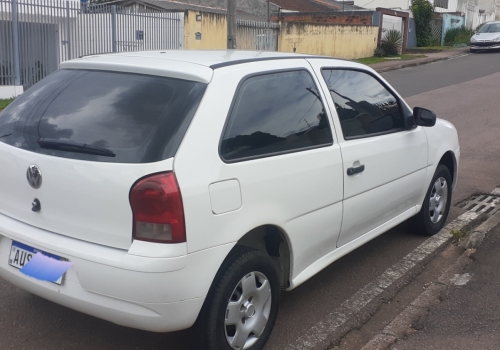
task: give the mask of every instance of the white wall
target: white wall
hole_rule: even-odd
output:
[[[23,86],[0,86],[0,99],[8,99],[16,97],[22,94],[23,92]]]
[[[398,9],[405,10],[409,9],[410,0],[354,0],[354,5],[362,7],[373,10],[378,7],[394,9]]]
[[[383,38],[385,32],[389,30],[396,30],[400,32],[403,32],[402,23],[402,18],[393,16],[387,15],[384,14],[383,18],[382,29],[382,36]]]

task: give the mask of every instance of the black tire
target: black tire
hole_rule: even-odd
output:
[[[471,47],[470,52],[471,53],[475,53],[478,51],[476,49],[472,49]]]
[[[440,231],[445,224],[449,211],[452,194],[452,178],[449,170],[445,165],[439,164],[430,184],[422,205],[421,211],[417,215],[412,218],[411,222],[416,232],[423,235],[431,236]],[[431,197],[436,199],[435,192],[435,185],[438,179],[444,179],[446,182],[446,186],[447,194],[446,201],[441,211],[430,211],[430,205]],[[437,222],[432,221],[438,219]],[[437,218],[433,215],[439,216]]]
[[[279,275],[268,255],[262,251],[245,249],[227,258],[219,270],[208,294],[194,328],[197,345],[197,349],[216,350],[232,350],[238,348],[230,346],[228,336],[233,335],[235,341],[236,329],[241,329],[242,334],[246,334],[243,327],[251,326],[251,322],[258,320],[264,321],[259,315],[268,312],[267,322],[257,340],[250,335],[246,338],[248,342],[256,342],[246,349],[253,350],[263,349],[272,331],[278,313],[280,293]],[[226,311],[229,307],[229,302],[238,304],[237,298],[243,301],[239,309],[251,314],[253,310],[253,315],[238,320],[237,326],[226,325]],[[252,281],[256,281],[256,291],[249,301],[256,303],[245,308],[243,304],[249,295],[243,292],[243,281],[249,281],[249,285],[253,285]],[[269,293],[270,297],[264,307],[259,306]],[[265,281],[269,282],[270,292],[263,292],[267,285]],[[265,282],[259,288],[259,281]],[[237,295],[240,290],[241,296]],[[247,291],[252,289],[247,287]]]

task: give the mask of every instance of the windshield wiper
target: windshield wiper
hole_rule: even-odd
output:
[[[41,138],[37,141],[41,148],[67,151],[72,152],[90,154],[103,156],[114,157],[116,156],[115,153],[107,149],[86,144],[69,141],[65,141],[61,140],[45,138]]]
[[[6,137],[13,135],[11,134],[13,133],[8,133],[10,134],[7,134],[0,136],[0,139]]]

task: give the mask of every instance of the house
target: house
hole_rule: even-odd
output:
[[[219,3],[215,0],[211,2],[214,6],[201,5],[184,2],[167,0],[118,0],[106,4],[116,5],[127,9],[131,12],[152,11],[165,11],[171,13],[183,13],[183,27],[184,43],[183,48],[188,49],[225,49],[227,46],[227,10],[223,7],[218,7]],[[277,48],[276,38],[272,43],[268,40],[260,46],[255,37],[251,38],[245,37],[243,31],[238,28],[237,37],[238,48],[243,49],[269,49],[268,45]],[[239,25],[241,22],[250,23],[262,23],[262,28],[267,29],[272,26],[267,24],[267,18],[237,9],[236,17]],[[273,32],[268,35],[274,37],[278,34]]]
[[[429,0],[429,2],[435,6],[435,12],[440,13],[457,14],[465,18],[465,26],[468,28],[476,29],[476,27],[485,22],[495,20],[495,17],[500,17],[500,5],[499,0]],[[374,9],[380,7],[405,11],[410,11],[411,7],[411,0],[354,0],[354,5],[368,9]]]
[[[355,6],[352,0],[341,1],[331,0],[270,0],[272,3],[280,8],[280,12],[315,12],[342,11],[346,11],[365,10],[359,6]]]
[[[262,19],[267,19],[267,15],[268,11],[267,6],[267,0],[236,0],[236,5],[237,9],[245,13],[251,14],[258,17]],[[222,9],[227,9],[227,0],[175,0],[175,2],[193,6],[199,6],[211,8]],[[276,10],[273,6],[272,10]]]

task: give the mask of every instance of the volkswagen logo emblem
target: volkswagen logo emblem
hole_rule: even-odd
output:
[[[28,169],[26,174],[29,185],[35,189],[36,189],[40,188],[42,184],[42,175],[40,170],[38,166],[34,165],[30,165]]]

